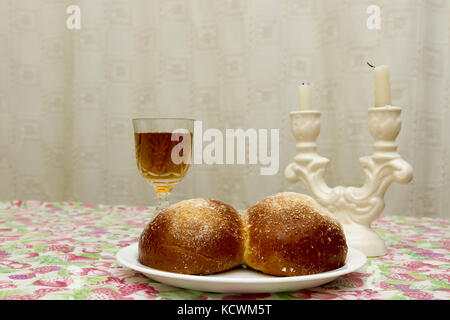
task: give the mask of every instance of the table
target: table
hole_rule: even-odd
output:
[[[155,208],[149,207],[96,205],[74,202],[0,201],[0,299],[170,299],[364,299],[450,299],[450,220],[393,216],[379,218],[373,226],[385,240],[389,250],[388,255],[378,258],[369,258],[367,264],[357,272],[349,274],[321,287],[295,292],[252,294],[223,294],[207,293],[181,289],[158,283],[117,264],[115,256],[118,249],[136,242],[142,229],[153,214]]]

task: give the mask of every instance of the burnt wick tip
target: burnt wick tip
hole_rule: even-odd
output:
[[[368,62],[367,63],[370,67],[374,68],[376,67]]]

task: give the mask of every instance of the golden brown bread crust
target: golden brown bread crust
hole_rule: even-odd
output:
[[[284,192],[263,199],[248,209],[246,213],[247,227],[247,236],[246,249],[244,255],[244,261],[249,267],[269,274],[281,276],[291,276],[313,274],[336,269],[344,265],[348,250],[344,233],[340,224],[322,207],[313,199],[306,195],[289,192]]]
[[[242,215],[231,206],[220,201],[211,199],[192,199],[179,202],[163,210],[151,220],[141,234],[139,241],[139,251],[138,258],[141,263],[150,267],[171,272],[187,274],[210,274],[227,270],[235,267],[241,264],[243,260],[244,245],[245,239]]]

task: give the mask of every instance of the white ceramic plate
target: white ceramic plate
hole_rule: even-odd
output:
[[[152,279],[162,283],[177,287],[201,291],[227,293],[250,293],[273,292],[294,291],[303,289],[316,287],[332,281],[340,276],[353,272],[363,266],[366,262],[366,255],[355,249],[349,248],[346,263],[343,267],[330,271],[317,274],[301,276],[281,277],[273,276],[261,273],[250,269],[238,268],[224,272],[205,276],[180,274],[158,270],[142,265],[138,260],[138,243],[123,248],[117,253],[116,258],[121,265],[142,273],[146,276]]]

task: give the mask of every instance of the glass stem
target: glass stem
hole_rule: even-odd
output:
[[[157,189],[158,202],[157,211],[158,212],[165,208],[167,208],[169,205],[169,201],[170,191],[166,190],[159,190]]]

